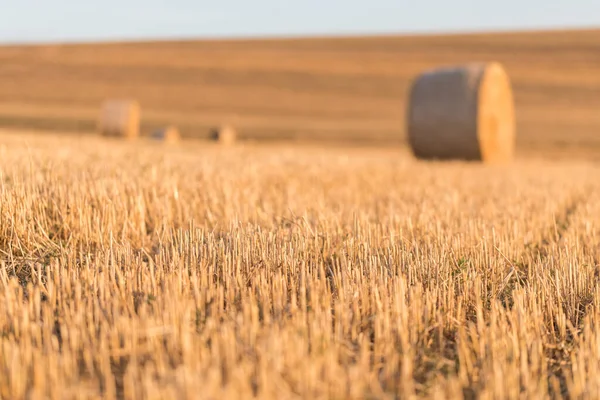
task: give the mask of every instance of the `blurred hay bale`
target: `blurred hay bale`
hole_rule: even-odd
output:
[[[515,138],[515,117],[513,96],[510,80],[502,65],[495,62],[440,68],[424,72],[412,84],[407,114],[407,129],[409,142],[416,158],[477,160],[487,162],[502,162],[513,158]]]
[[[237,139],[237,133],[235,129],[230,125],[226,125],[228,124],[211,129],[210,136],[211,139],[223,145],[231,145],[235,143]]]
[[[168,126],[158,130],[152,133],[151,137],[155,140],[163,142],[169,144],[173,144],[179,142],[181,139],[180,133],[177,127],[173,126]]]
[[[141,114],[139,102],[132,100],[125,100],[113,99],[111,100],[106,100],[102,105],[98,128],[101,134],[105,136],[111,136],[129,138],[138,138],[140,131],[140,116]]]

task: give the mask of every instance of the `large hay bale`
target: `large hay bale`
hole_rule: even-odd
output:
[[[138,102],[131,100],[108,100],[103,103],[99,123],[99,130],[102,135],[109,136],[115,136],[129,138],[135,138],[139,136],[140,126],[140,107]]]
[[[223,145],[232,145],[237,139],[237,133],[235,129],[230,125],[221,125],[223,126],[216,127],[211,130],[210,136],[212,140],[214,140]]]
[[[168,144],[171,144],[179,142],[181,138],[178,128],[174,126],[168,126],[158,130],[152,133],[151,137],[156,140],[161,141]]]
[[[408,138],[414,154],[417,158],[478,160],[486,162],[500,162],[510,160],[514,154],[515,132],[515,116],[512,91],[509,77],[501,64],[494,62],[442,68],[426,71],[415,80],[411,89],[407,119]]]

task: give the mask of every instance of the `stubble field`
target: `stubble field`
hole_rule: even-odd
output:
[[[44,46],[0,48],[0,130],[0,399],[260,398],[444,398],[448,399],[600,398],[600,158],[599,31],[416,38],[374,38]],[[474,59],[502,61],[513,78],[518,122],[517,158],[512,164],[489,166],[473,163],[416,161],[405,146],[403,121],[406,97],[411,78],[425,67]],[[113,95],[140,98],[144,110],[143,135],[165,124],[178,124],[187,141],[170,147],[142,139],[131,143],[92,136],[100,101]],[[233,119],[243,141],[228,149],[200,140],[211,125]]]
[[[1,133],[0,138],[0,397],[8,399],[49,398],[284,398],[538,398],[568,394],[573,398],[599,397],[600,333],[599,244],[600,200],[599,165],[590,161],[551,161],[525,158],[501,167],[469,163],[418,162],[402,150],[249,145],[221,148],[200,142],[167,148],[151,142],[126,143],[96,138]]]

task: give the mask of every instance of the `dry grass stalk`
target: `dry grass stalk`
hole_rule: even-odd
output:
[[[487,162],[507,161],[513,157],[515,138],[515,117],[512,91],[509,78],[502,65],[498,63],[484,63],[453,67],[446,67],[428,71],[422,74],[413,82],[407,114],[407,130],[410,144],[415,155],[421,158],[480,160]]]
[[[140,132],[140,106],[137,101],[129,100],[108,100],[103,103],[99,121],[99,130],[102,135],[121,137],[130,139],[137,138]]]
[[[134,148],[91,138],[78,142],[51,138],[5,136],[0,141],[11,149],[0,158],[0,395],[1,399],[39,398],[311,398],[499,398],[598,398],[600,292],[597,266],[600,259],[600,187],[597,164],[519,162],[501,169],[484,170],[468,163],[418,163],[381,150],[259,148],[221,153],[194,144],[172,152],[143,144]]]

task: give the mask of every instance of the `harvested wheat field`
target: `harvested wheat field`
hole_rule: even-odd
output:
[[[0,398],[110,399],[331,398],[460,398],[509,399],[557,397],[592,398],[600,397],[600,291],[599,282],[600,242],[600,165],[589,161],[516,158],[515,163],[494,166],[462,162],[418,162],[405,150],[273,145],[248,145],[225,148],[206,142],[171,148],[86,137],[1,133],[0,139]]]

